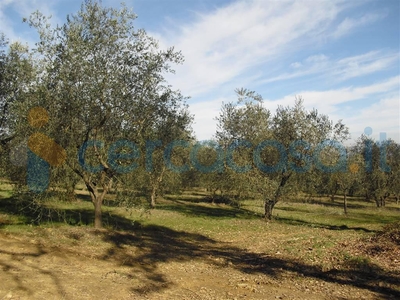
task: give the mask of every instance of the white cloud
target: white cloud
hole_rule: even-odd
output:
[[[193,125],[196,135],[197,140],[207,140],[211,138],[214,134],[216,130],[217,123],[215,119],[218,115],[221,108],[223,102],[229,102],[229,99],[225,98],[216,98],[218,99],[208,101],[204,101],[196,103],[190,104],[189,110],[196,116],[195,121]]]
[[[329,59],[326,55],[320,54],[316,55],[310,56],[305,59],[305,62],[310,63],[318,63],[326,61]]]
[[[285,106],[292,106],[296,96],[301,96],[304,100],[304,104],[307,109],[316,108],[320,113],[328,115],[332,120],[336,121],[340,119],[344,119],[344,123],[350,128],[352,139],[354,140],[361,135],[365,127],[369,126],[374,129],[374,134],[378,135],[381,132],[387,132],[388,137],[400,142],[399,136],[400,132],[399,124],[400,116],[399,106],[400,100],[399,96],[400,80],[400,76],[396,76],[370,85],[319,91],[300,91],[295,94],[291,94],[277,100],[265,99],[264,106],[274,113],[278,105]],[[216,124],[215,117],[217,117],[221,107],[222,102],[227,102],[233,99],[223,98],[219,98],[215,100],[190,104],[190,111],[196,115],[194,127],[198,139],[202,140],[210,138],[216,132]],[[356,101],[364,101],[363,107],[355,106],[351,105]],[[376,100],[371,104],[368,104],[371,98]],[[349,106],[343,108],[346,103]],[[375,135],[374,138],[380,138]]]
[[[279,73],[278,65],[292,55],[315,46],[327,39],[337,39],[361,27],[370,24],[384,17],[384,14],[369,13],[359,18],[347,18],[340,22],[339,18],[345,10],[359,6],[360,2],[336,1],[313,1],[313,5],[306,5],[301,1],[237,1],[204,14],[199,14],[193,18],[192,22],[184,24],[168,23],[169,27],[162,33],[155,34],[163,48],[174,45],[176,50],[182,50],[186,63],[177,67],[175,75],[167,77],[168,82],[197,101],[206,100],[200,103],[190,103],[191,111],[195,112],[195,131],[199,139],[211,137],[216,128],[214,119],[218,114],[221,102],[208,101],[210,94],[220,98],[227,95],[226,89],[232,91],[237,87],[244,86],[249,77],[253,78],[252,86],[311,75],[337,82],[370,74],[390,68],[399,60],[399,53],[387,50],[373,51],[359,55],[343,58],[337,58],[321,53],[316,53],[299,61],[289,62],[289,72],[265,79],[265,74]],[[349,86],[334,90],[298,92],[306,99],[308,105],[323,109],[324,113],[330,114],[337,111],[337,105],[367,97],[373,94],[373,89],[380,89],[379,84],[359,88]],[[293,105],[294,94],[280,100],[265,103],[274,107],[278,104]],[[339,22],[339,26],[333,26]]]
[[[243,78],[262,66],[270,70],[270,65],[282,58],[306,48],[318,44],[323,37],[338,37],[349,33],[353,30],[376,21],[386,15],[382,14],[366,14],[358,19],[346,18],[335,30],[333,26],[343,11],[359,4],[340,1],[313,1],[313,5],[306,5],[301,1],[274,1],[255,0],[251,1],[237,1],[204,14],[196,14],[191,23],[181,24],[174,23],[175,29],[168,23],[169,27],[162,33],[155,34],[164,48],[174,45],[176,50],[181,50],[185,58],[185,64],[175,67],[176,75],[167,77],[169,82],[185,94],[195,97],[209,93],[222,85],[239,78]],[[367,61],[363,61],[356,57],[350,62],[334,60],[323,54],[312,55],[303,61],[290,64],[295,73],[286,73],[267,79],[257,78],[260,84],[293,78],[310,74],[317,74],[329,70],[336,80],[343,80],[379,71],[388,67],[398,58],[398,54],[386,57],[381,53]]]
[[[400,112],[399,108],[400,102],[399,92],[400,84],[400,76],[396,76],[380,82],[365,86],[355,87],[348,87],[334,90],[318,91],[304,91],[289,95],[277,100],[266,100],[264,105],[273,112],[279,105],[284,106],[289,106],[293,105],[296,95],[300,95],[304,100],[304,104],[307,109],[317,108],[319,112],[329,115],[332,120],[344,119],[344,123],[350,128],[353,140],[360,136],[365,127],[369,126],[374,129],[375,137],[381,132],[387,132],[388,137],[400,142]],[[358,100],[365,101],[362,107],[358,106],[351,106],[352,102]],[[348,103],[347,111],[343,111],[339,106]],[[375,100],[372,104],[369,101],[371,98]]]
[[[352,131],[352,138],[356,139],[360,137],[366,127],[371,127],[373,130],[371,137],[377,140],[380,140],[380,133],[386,133],[387,138],[390,138],[399,143],[400,141],[400,100],[399,95],[393,95],[393,96],[380,99],[379,101],[365,108],[359,109],[352,117],[346,118],[346,123]]]
[[[307,109],[316,108],[320,113],[329,115],[330,119],[336,121],[342,119],[349,128],[351,133],[351,137],[353,141],[358,138],[367,126],[372,127],[374,131],[373,136],[375,139],[379,139],[379,132],[386,132],[388,137],[400,143],[400,100],[399,96],[400,80],[400,76],[396,76],[377,83],[365,86],[353,87],[348,87],[334,90],[316,91],[302,91],[295,94],[288,95],[280,99],[274,100],[264,100],[264,106],[274,113],[278,105],[285,106],[292,106],[296,95],[300,95],[304,100],[304,104]],[[209,139],[216,132],[216,124],[215,117],[217,117],[221,107],[222,102],[227,102],[232,99],[224,98],[219,98],[215,100],[190,104],[190,111],[196,115],[196,122],[193,127],[199,140]],[[355,101],[365,101],[362,107],[350,105]],[[370,98],[377,99],[372,104],[368,104]],[[346,103],[349,106],[343,108]]]
[[[182,50],[185,60],[184,65],[177,68],[177,75],[169,81],[184,92],[193,96],[204,93],[229,81],[249,70],[283,55],[292,49],[294,51],[311,44],[322,34],[326,31],[341,10],[340,2],[314,1],[312,6],[306,5],[302,2],[286,1],[238,1],[209,13],[200,15],[190,24],[182,25],[174,31],[168,30],[164,36],[159,36],[162,45],[175,45],[176,50]]]
[[[307,58],[301,62],[296,62],[289,65],[296,70],[289,73],[284,73],[267,79],[259,80],[258,84],[262,84],[267,83],[301,77],[308,75],[323,76],[332,81],[338,82],[353,78],[365,76],[377,72],[392,68],[399,59],[400,54],[397,52],[371,51],[364,54],[333,60],[322,54],[314,55]]]
[[[266,100],[265,102],[267,106],[274,106],[281,105],[285,106],[293,104],[296,95],[302,96],[305,100],[305,105],[310,108],[314,107],[318,109],[322,109],[325,113],[331,112],[336,110],[335,106],[339,104],[362,99],[377,94],[384,94],[398,92],[400,76],[396,76],[383,81],[366,86],[356,87],[347,87],[338,89],[321,91],[300,91],[295,94],[288,95],[278,100]]]
[[[292,68],[298,68],[302,67],[302,63],[298,62],[295,62],[290,65]]]
[[[335,38],[339,38],[348,34],[354,30],[355,29],[375,22],[380,19],[384,18],[387,15],[383,13],[378,14],[376,13],[368,13],[370,14],[366,14],[359,18],[351,18],[347,17],[338,25],[336,29],[331,35]]]
[[[377,51],[373,51],[362,55],[350,57],[345,59],[338,60],[335,64],[336,67],[332,74],[335,76],[340,76],[340,80],[343,80],[356,77],[363,76],[393,67],[394,63],[399,60],[399,53],[384,53]]]

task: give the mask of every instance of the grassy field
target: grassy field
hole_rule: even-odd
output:
[[[244,201],[240,209],[224,204],[210,204],[203,190],[187,191],[179,195],[166,195],[154,210],[137,207],[129,209],[116,206],[111,196],[104,207],[105,230],[94,230],[91,225],[93,220],[92,205],[83,193],[76,202],[59,201],[56,196],[33,206],[27,201],[11,193],[9,184],[0,185],[0,266],[4,269],[0,278],[0,299],[65,299],[297,299],[400,299],[400,236],[399,231],[400,207],[393,202],[389,202],[386,207],[377,209],[373,204],[350,197],[348,207],[348,215],[344,215],[340,199],[332,203],[326,198],[317,198],[307,201],[283,201],[277,204],[274,221],[268,222],[262,219],[262,201]],[[41,288],[37,290],[37,282],[41,282]]]

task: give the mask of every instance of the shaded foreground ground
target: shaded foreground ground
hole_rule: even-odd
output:
[[[129,219],[116,209],[112,219],[117,224],[116,229],[95,230],[87,226],[75,227],[57,224],[35,227],[18,227],[5,225],[6,215],[0,215],[3,224],[0,234],[0,299],[400,299],[400,253],[396,237],[377,235],[376,224],[367,225],[368,217],[363,221],[358,219],[357,226],[350,221],[341,225],[325,223],[316,217],[309,223],[294,216],[307,206],[298,204],[284,205],[277,210],[277,220],[267,224],[251,211],[234,209],[225,205],[218,205],[170,200],[164,202],[158,209],[144,216],[135,210]],[[316,212],[323,206],[314,206]],[[335,215],[335,220],[343,216]]]

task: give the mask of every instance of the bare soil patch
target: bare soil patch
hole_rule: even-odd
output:
[[[312,263],[305,261],[304,254],[299,252],[298,256],[279,251],[280,247],[265,240],[265,235],[253,236],[242,235],[241,241],[232,242],[230,235],[220,240],[196,233],[174,230],[161,226],[147,225],[134,228],[130,231],[95,230],[85,227],[32,228],[29,232],[19,233],[1,232],[0,237],[0,299],[395,299],[400,297],[400,277],[398,264],[380,260],[380,256],[372,256],[370,261],[349,261],[333,258],[334,264]],[[369,251],[369,244],[342,244],[358,255],[363,251]],[[383,257],[397,257],[398,246],[385,250]],[[271,231],[267,233],[269,239],[277,241],[281,238]],[[245,246],[252,239],[251,245]],[[304,252],[313,251],[307,248]]]

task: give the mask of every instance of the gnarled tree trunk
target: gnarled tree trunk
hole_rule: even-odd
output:
[[[156,204],[157,192],[158,187],[155,185],[153,185],[150,198],[150,206],[151,208],[155,208]]]
[[[92,199],[95,211],[94,227],[97,228],[102,228],[103,224],[102,223],[102,211],[101,209],[103,200],[101,196],[97,198],[93,200]]]
[[[90,176],[87,175],[77,169],[72,169],[83,179],[91,198],[92,202],[94,206],[94,227],[98,229],[103,227],[102,218],[102,207],[103,201],[106,195],[109,191],[113,183],[113,179],[111,174],[107,175],[107,170],[103,170],[100,179],[101,184],[103,189],[101,193],[99,191],[97,186],[90,180]]]
[[[157,194],[161,184],[163,180],[163,176],[166,170],[166,168],[164,165],[161,169],[160,174],[156,175],[154,176],[156,177],[151,177],[150,181],[151,185],[150,202],[150,206],[151,208],[155,208],[156,204]]]
[[[275,205],[276,204],[274,200],[268,199],[264,201],[264,208],[265,212],[264,215],[267,220],[271,220],[272,218],[272,212]]]
[[[94,185],[90,183],[86,183],[86,185],[90,193],[91,199],[94,206],[94,227],[98,229],[103,227],[102,218],[102,205],[106,194],[108,193],[109,187],[111,185],[111,181],[107,186],[103,185],[103,190],[100,194],[97,189]]]
[[[335,183],[335,187],[333,188],[331,192],[330,197],[331,202],[334,202],[335,200],[335,196],[337,193],[339,188],[339,184],[337,183]]]
[[[291,177],[292,173],[287,173],[289,174],[282,174],[281,178],[280,183],[276,191],[273,199],[266,199],[264,205],[264,216],[267,220],[271,220],[272,219],[272,215],[273,209],[276,204],[280,199],[282,194],[282,191],[288,180]]]

